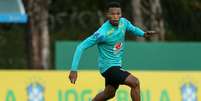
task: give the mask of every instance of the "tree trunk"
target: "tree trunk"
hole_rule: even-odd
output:
[[[162,15],[162,10],[160,2],[160,0],[132,0],[133,11],[133,15],[135,20],[134,20],[136,25],[140,26],[142,29],[147,30],[154,30],[160,33],[158,34],[160,35],[156,35],[150,38],[151,41],[156,41],[160,40],[164,41],[165,40],[165,36],[164,21]],[[141,38],[137,38],[137,40],[143,41],[145,39]]]
[[[132,7],[133,11],[132,9],[133,14],[132,12],[133,18],[132,16],[134,24],[142,28],[143,29],[145,29],[145,26],[143,24],[143,19],[141,11],[141,5],[142,7],[141,3],[141,0],[133,0],[131,1]],[[142,37],[137,37],[136,40],[139,41],[143,41],[146,40]]]
[[[165,36],[164,21],[162,15],[162,10],[160,2],[160,0],[150,0],[151,6],[151,13],[152,11],[151,17],[151,21],[150,19],[151,23],[150,23],[151,25],[151,29],[153,29],[157,31],[158,33],[159,31],[159,35],[156,35],[150,39],[153,41],[157,41],[159,40],[163,41],[165,40]]]
[[[49,65],[49,46],[49,42],[48,25],[48,0],[28,0],[27,5],[27,9],[29,17],[29,22],[30,40],[31,56],[31,68],[34,69],[48,69]]]

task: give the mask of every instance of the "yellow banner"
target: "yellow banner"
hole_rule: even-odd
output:
[[[69,83],[68,76],[69,72],[61,71],[0,71],[0,101],[90,101],[96,94],[104,89],[104,79],[99,73],[99,71],[93,71],[78,71],[78,79],[75,85]],[[153,71],[131,71],[133,75],[134,75],[140,79],[141,89],[141,101],[201,101],[201,72],[175,72]],[[115,98],[109,101],[131,101],[129,92],[129,88],[126,86],[120,86],[116,94]]]

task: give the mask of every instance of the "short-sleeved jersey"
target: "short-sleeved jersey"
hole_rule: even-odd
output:
[[[124,18],[120,18],[118,26],[114,26],[108,21],[107,21],[93,34],[87,38],[77,46],[73,59],[72,65],[71,67],[71,71],[77,71],[78,65],[82,54],[84,50],[96,44],[97,44],[98,51],[99,53],[98,62],[98,66],[100,70],[101,74],[102,73],[112,66],[121,66],[122,64],[122,58],[124,50],[125,44],[125,32],[128,31],[135,35],[136,36],[144,36],[144,31],[137,27],[131,24],[131,22]]]

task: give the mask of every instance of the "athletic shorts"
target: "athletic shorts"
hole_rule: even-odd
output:
[[[122,71],[120,66],[119,66],[113,66],[111,67],[107,70],[101,74],[105,79],[105,86],[110,85],[114,87],[116,89],[118,89],[119,85],[124,83],[124,82],[126,79],[130,74],[129,72],[123,70]]]

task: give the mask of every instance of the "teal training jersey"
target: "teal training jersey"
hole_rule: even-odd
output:
[[[71,69],[71,71],[77,71],[78,65],[82,54],[84,50],[96,44],[97,44],[98,51],[99,53],[98,62],[98,66],[100,70],[101,74],[102,73],[112,66],[121,66],[122,64],[122,57],[124,50],[125,36],[125,32],[128,31],[137,36],[144,36],[144,31],[137,27],[131,24],[128,20],[124,18],[120,18],[118,26],[114,26],[108,21],[107,21],[93,34],[87,38],[77,46],[73,59]]]

